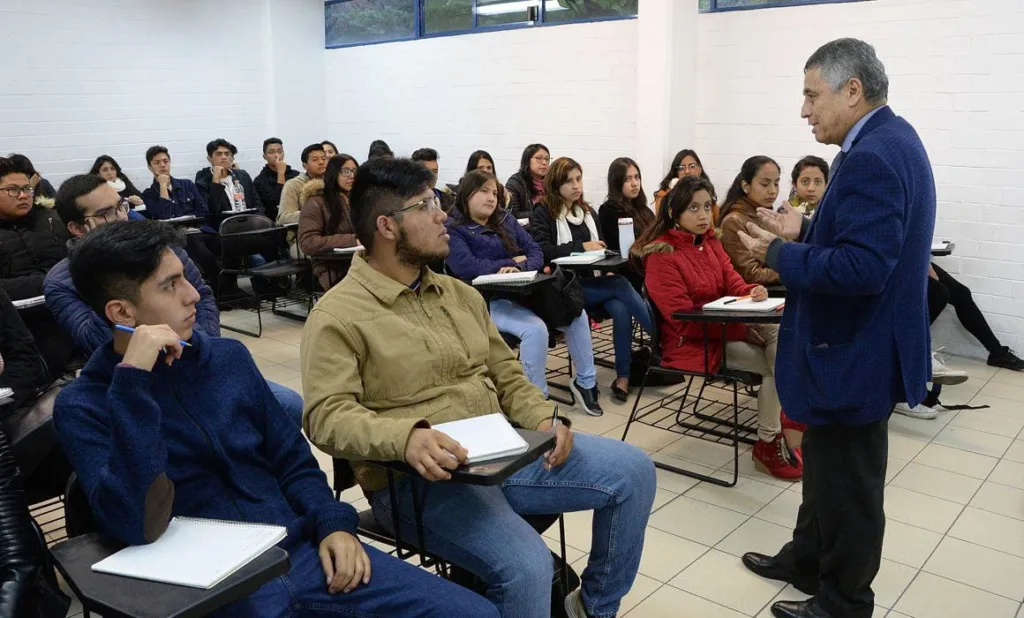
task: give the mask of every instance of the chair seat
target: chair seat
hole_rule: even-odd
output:
[[[250,274],[269,278],[284,277],[302,274],[308,271],[310,267],[308,262],[297,260],[280,260],[249,269]]]
[[[762,384],[762,375],[753,372],[731,369],[725,369],[721,373],[713,374],[713,380],[730,382],[734,381],[749,386],[758,386]],[[685,371],[652,364],[650,370],[652,374],[658,374],[663,376],[672,375],[682,377],[698,377],[709,378],[708,374],[700,372]]]
[[[393,535],[388,531],[378,522],[371,509],[366,509],[358,514],[359,518],[358,533],[364,536],[378,542],[394,546],[395,542]]]

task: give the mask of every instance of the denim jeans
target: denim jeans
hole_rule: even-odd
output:
[[[295,421],[298,426],[302,428],[303,402],[301,395],[293,390],[268,380],[267,383],[274,396],[286,414]]]
[[[498,614],[493,604],[479,595],[424,570],[408,564],[369,546],[363,545],[371,561],[371,578],[369,584],[361,584],[349,593],[330,594],[316,548],[311,542],[305,542],[290,552],[291,567],[288,573],[265,584],[248,597],[219,609],[213,616],[237,618],[242,617],[263,618],[310,617],[394,618],[400,616],[412,616],[436,618],[450,618],[457,616],[496,618]]]
[[[633,317],[647,333],[653,333],[653,326],[650,315],[641,297],[623,276],[615,276],[604,276],[582,279],[581,283],[584,294],[584,305],[588,312],[593,313],[595,309],[601,308],[611,316],[613,323],[613,336],[616,376],[622,378],[629,377],[632,348]]]
[[[642,450],[621,441],[584,434],[574,434],[574,447],[565,463],[549,471],[544,469],[541,458],[509,477],[501,486],[487,487],[442,482],[428,484],[423,505],[423,525],[427,550],[475,574],[487,584],[487,597],[496,604],[503,618],[533,618],[550,615],[553,562],[543,538],[520,516],[594,510],[592,548],[582,578],[583,600],[591,618],[615,617],[620,603],[633,584],[642,553],[645,531],[656,489],[655,465]],[[405,539],[416,538],[411,496],[412,479],[404,476],[396,481],[402,530]],[[371,494],[371,506],[378,521],[389,529],[392,525],[392,506],[388,489]],[[426,481],[419,478],[415,483],[421,489]]]
[[[527,378],[547,396],[548,388],[546,377],[549,332],[545,322],[532,311],[510,300],[504,299],[497,299],[490,302],[490,312],[492,320],[499,332],[510,334],[520,339],[520,360]],[[596,375],[588,316],[585,311],[567,327],[560,328],[565,334],[568,350],[576,369],[576,378],[581,388],[590,389],[596,385]]]

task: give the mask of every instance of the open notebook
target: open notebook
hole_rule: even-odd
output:
[[[175,517],[161,537],[155,543],[128,547],[93,565],[92,571],[190,587],[208,589],[213,587],[285,538],[286,528],[279,526],[183,517]]]
[[[534,281],[537,277],[538,271],[526,271],[522,272],[484,275],[476,277],[471,283],[475,286],[489,284],[516,285],[525,285]]]
[[[365,248],[361,245],[355,245],[357,246],[342,248],[335,248],[332,250],[336,253],[345,254],[353,254],[363,250]]]
[[[745,298],[728,304],[725,303],[738,297],[732,296],[726,296],[703,306],[703,310],[708,311],[718,310],[731,311],[764,312],[771,312],[777,310],[785,304],[785,298],[770,298],[761,302],[756,302],[749,298]]]
[[[434,425],[433,429],[444,433],[461,444],[469,453],[468,463],[473,464],[523,454],[529,449],[529,445],[514,429],[502,413],[493,414]]]

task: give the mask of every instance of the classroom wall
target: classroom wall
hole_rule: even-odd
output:
[[[479,148],[494,155],[498,174],[503,181],[518,169],[523,147],[539,140],[551,149],[553,157],[568,155],[578,160],[584,169],[585,197],[597,206],[605,199],[607,166],[614,157],[636,154],[636,20],[630,20],[505,31],[331,50],[327,51],[328,134],[339,146],[362,162],[373,139],[384,139],[398,155],[408,155],[418,147],[430,146],[440,152],[440,180],[456,183],[464,171],[469,154]]]
[[[1024,346],[1024,173],[1024,4],[1014,0],[878,0],[874,1],[700,15],[699,21],[695,145],[720,193],[724,193],[745,157],[764,153],[777,159],[784,168],[783,190],[788,191],[788,172],[799,157],[815,153],[831,161],[838,148],[816,145],[800,113],[803,63],[819,44],[846,35],[873,42],[890,76],[890,105],[918,128],[933,163],[939,198],[936,237],[956,241],[955,256],[936,260],[975,292],[975,298],[1002,342],[1021,351]],[[948,309],[933,330],[936,346],[947,345],[950,351],[981,356],[985,352],[960,327]]]

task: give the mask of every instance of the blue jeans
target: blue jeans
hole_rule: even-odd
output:
[[[503,618],[532,618],[549,615],[553,564],[549,550],[540,536],[521,516],[594,510],[593,541],[587,566],[582,575],[583,600],[591,618],[615,617],[621,600],[630,590],[639,566],[648,518],[655,494],[655,468],[649,457],[636,447],[616,440],[576,433],[574,447],[564,464],[548,472],[541,458],[511,476],[501,486],[487,487],[442,482],[429,484],[423,507],[423,525],[427,550],[475,574],[487,584],[487,597],[496,604]],[[403,538],[416,539],[410,488],[414,482],[407,476],[396,480]],[[370,499],[375,517],[386,527],[392,527],[392,506],[388,489],[373,492]]]
[[[300,428],[302,427],[303,401],[301,395],[293,390],[268,380],[267,383],[271,391],[284,411]]]
[[[371,563],[371,579],[369,584],[359,586],[349,593],[329,594],[316,546],[307,541],[290,552],[291,567],[288,573],[265,584],[252,594],[215,612],[213,616],[265,618],[310,617],[392,618],[402,616],[441,618],[464,616],[495,618],[498,614],[493,604],[477,594],[364,544]]]
[[[588,312],[593,313],[595,309],[601,308],[611,316],[613,323],[613,336],[616,376],[622,378],[629,377],[632,348],[633,317],[648,334],[654,332],[651,317],[641,297],[623,276],[604,276],[582,279],[581,283],[584,294],[584,305]]]
[[[490,302],[490,312],[492,320],[499,332],[510,334],[520,339],[520,361],[529,380],[547,396],[548,390],[546,375],[549,331],[544,321],[533,312],[519,304],[507,299],[497,299]],[[588,316],[585,311],[567,327],[559,328],[565,333],[568,350],[576,369],[576,378],[581,388],[590,389],[596,385],[596,375]]]

